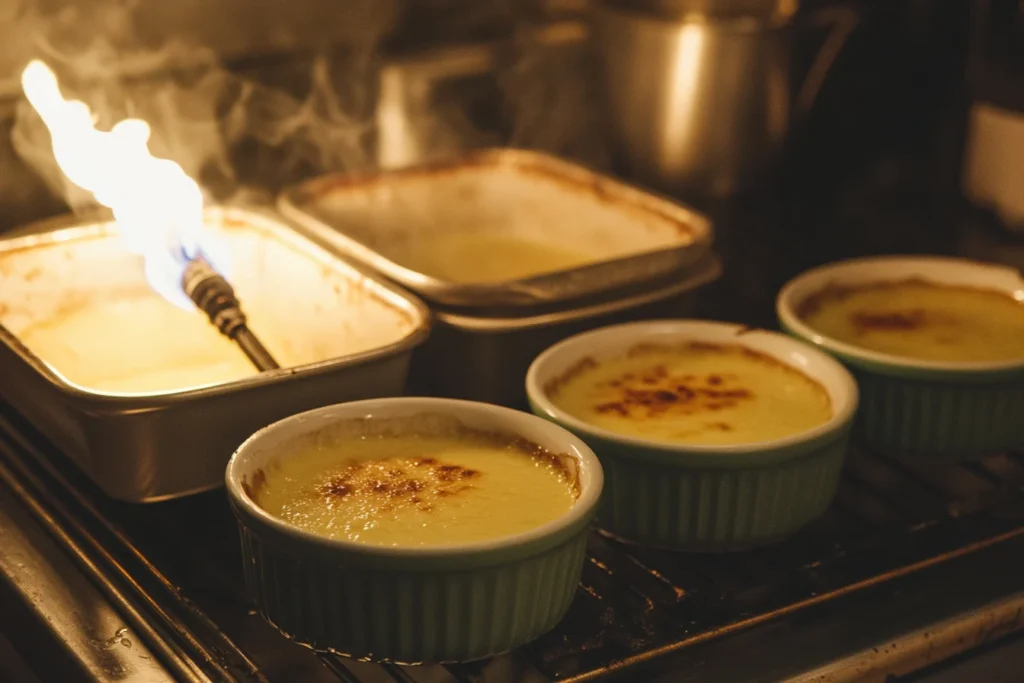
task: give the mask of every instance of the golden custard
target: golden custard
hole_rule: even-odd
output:
[[[147,291],[138,294],[96,299],[71,310],[66,314],[29,327],[19,334],[20,342],[74,383],[96,391],[122,393],[142,393],[180,390],[186,388],[236,380],[254,375],[255,371],[250,362],[230,340],[220,334],[202,313],[182,309]]]
[[[909,279],[901,281],[872,283],[854,287],[829,286],[801,304],[798,314],[808,326],[828,337],[874,351],[922,360],[956,362],[991,362],[1024,360],[1024,304],[999,291],[934,283],[919,279]]]
[[[462,283],[481,283],[506,281],[526,278],[540,274],[574,268],[597,260],[582,249],[573,249],[511,235],[483,231],[443,233],[430,238],[429,244],[413,241],[402,247],[395,246],[390,255],[394,261],[406,267],[440,279]]]
[[[555,405],[579,419],[618,434],[647,440],[700,445],[746,444],[777,439],[812,429],[828,421],[833,413],[827,390],[804,374],[766,355],[737,344],[690,342],[673,345],[638,345],[623,356],[597,361],[589,357],[544,389]]]
[[[391,434],[355,436],[307,442],[264,471],[259,471],[249,490],[250,497],[267,512],[299,528],[331,538],[383,546],[439,546],[501,538],[532,529],[560,517],[573,506],[578,492],[560,458],[516,437],[463,431],[456,435]]]

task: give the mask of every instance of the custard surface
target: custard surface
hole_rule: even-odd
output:
[[[300,447],[267,469],[252,496],[260,507],[291,525],[326,537],[381,546],[439,546],[500,538],[526,531],[558,518],[574,505],[575,490],[553,456],[542,457],[516,442],[469,436],[380,435],[336,440],[328,444],[310,443]]]
[[[809,327],[828,337],[869,350],[920,360],[955,362],[992,362],[1024,360],[1024,304],[999,291],[939,284],[918,279],[872,283],[854,287],[827,287],[803,303],[797,313]]]
[[[431,237],[428,244],[421,240],[411,240],[407,245],[390,247],[389,253],[392,260],[406,267],[440,279],[461,283],[487,283],[514,280],[576,267],[598,260],[586,252],[585,244],[572,248],[507,234],[480,231],[443,233]]]
[[[76,307],[64,315],[38,323],[22,331],[18,337],[24,345],[74,383],[99,392],[142,393],[181,390],[194,387],[237,380],[254,375],[256,371],[241,351],[215,328],[201,312],[181,309],[147,290],[136,295],[91,299],[88,304]]]
[[[641,439],[685,444],[708,445],[747,444],[777,439],[806,431],[828,421],[833,413],[827,390],[804,374],[768,356],[736,344],[714,344],[691,342],[672,345],[638,345],[622,356],[599,360],[587,358],[545,389],[553,403],[576,418],[615,433]]]

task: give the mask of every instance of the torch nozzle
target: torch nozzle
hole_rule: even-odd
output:
[[[212,324],[224,335],[233,340],[260,371],[278,369],[279,365],[265,347],[248,327],[246,317],[230,283],[222,276],[203,258],[196,258],[188,262],[182,276],[181,286],[184,292],[209,318]]]

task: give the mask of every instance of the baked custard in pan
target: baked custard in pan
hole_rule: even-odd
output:
[[[440,234],[430,239],[429,245],[410,240],[397,243],[383,250],[398,263],[406,267],[439,279],[460,283],[493,283],[516,280],[575,268],[602,260],[601,254],[588,253],[586,245],[568,246],[512,234],[476,231]]]

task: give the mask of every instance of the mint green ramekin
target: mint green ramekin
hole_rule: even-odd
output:
[[[920,360],[871,351],[821,335],[801,320],[797,313],[804,300],[830,285],[851,286],[870,283],[918,278],[942,284],[985,288],[1003,292],[1024,302],[1024,277],[1015,269],[956,258],[921,256],[885,256],[844,261],[809,270],[788,283],[777,296],[777,312],[782,328],[793,336],[808,341],[836,357],[850,369],[860,386],[861,406],[855,429],[855,438],[874,451],[899,458],[921,461],[955,461],[1024,446],[1024,361],[955,363]]]
[[[487,404],[432,398],[395,398],[353,402],[314,410],[279,421],[253,435],[234,454],[225,473],[229,499],[240,525],[245,585],[262,616],[293,640],[317,650],[365,659],[403,663],[471,661],[511,650],[550,630],[566,613],[575,593],[584,561],[587,528],[595,513],[604,481],[601,467],[591,450],[571,433],[533,415]],[[468,427],[515,434],[562,456],[579,483],[577,503],[561,517],[527,532],[489,541],[446,546],[392,548],[328,539],[293,527],[263,511],[245,491],[257,471],[278,458],[289,442],[347,419],[390,420],[423,415],[454,417]]]
[[[597,523],[612,535],[632,542],[688,551],[719,552],[758,547],[788,536],[825,512],[835,494],[846,453],[849,432],[858,402],[857,386],[848,372],[836,361],[812,347],[777,333],[720,322],[679,320],[642,322],[608,327],[572,337],[547,349],[532,363],[525,382],[532,411],[573,431],[591,446],[604,467],[605,487]],[[723,446],[703,446],[649,441],[616,434],[585,422],[563,411],[548,397],[545,387],[586,358],[618,357],[640,343],[677,343],[685,340],[740,344],[771,356],[823,384],[833,404],[833,418],[813,430],[769,442]]]

